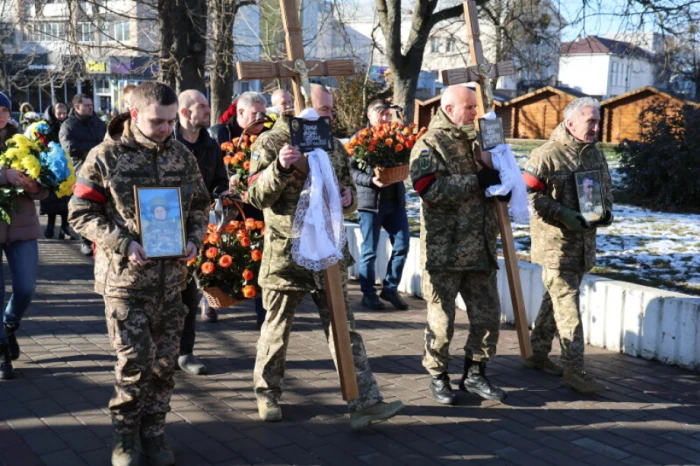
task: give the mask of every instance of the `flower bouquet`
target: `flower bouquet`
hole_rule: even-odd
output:
[[[202,288],[206,298],[212,308],[217,309],[229,307],[243,300],[255,297],[260,289],[257,283],[258,274],[262,257],[264,222],[249,218],[244,221],[232,221],[218,229],[213,223],[209,225],[207,235],[199,255],[187,263]]]
[[[223,143],[220,148],[225,152],[224,162],[229,180],[230,188],[232,192],[240,194],[242,199],[247,202],[248,179],[250,166],[251,148],[257,137],[256,135],[249,135],[245,134],[239,138],[234,138],[231,142]]]
[[[381,124],[358,131],[345,146],[350,156],[354,156],[361,170],[368,166],[373,167],[375,176],[385,185],[403,181],[408,177],[410,153],[415,143],[425,132],[425,127],[416,135],[415,124],[405,125],[396,121],[389,124]]]
[[[6,142],[7,148],[5,152],[0,155],[0,167],[7,169],[14,169],[20,171],[30,178],[37,181],[40,185],[54,191],[58,198],[71,195],[73,186],[75,182],[75,171],[71,160],[65,153],[59,144],[47,141],[46,134],[49,130],[49,126],[44,122],[38,122],[30,125],[24,134],[16,134]],[[0,218],[9,224],[11,213],[17,209],[17,198],[25,192],[22,187],[8,185],[0,187]]]

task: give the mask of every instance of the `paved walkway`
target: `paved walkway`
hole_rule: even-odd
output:
[[[258,420],[251,385],[256,335],[254,313],[250,305],[224,312],[218,324],[199,323],[197,354],[206,360],[211,374],[202,378],[178,373],[167,432],[180,465],[303,464],[359,464],[398,465],[464,464],[467,460],[490,465],[520,464],[599,465],[700,464],[700,380],[698,374],[590,347],[586,349],[589,371],[611,388],[597,398],[582,397],[560,386],[557,378],[522,368],[519,361],[515,331],[504,325],[497,358],[489,367],[494,380],[510,393],[505,403],[486,402],[460,392],[459,407],[437,406],[429,397],[428,379],[420,363],[425,309],[424,301],[410,299],[411,311],[364,312],[360,306],[357,282],[352,284],[353,306],[375,373],[386,399],[400,398],[407,406],[401,416],[361,433],[352,433],[321,327],[309,300],[301,307],[295,323],[288,359],[283,423],[265,424]],[[37,293],[19,332],[22,355],[16,363],[18,379],[0,383],[0,464],[11,466],[53,465],[70,466],[110,464],[111,423],[106,406],[111,394],[113,356],[106,334],[102,300],[92,292],[92,260],[79,255],[77,242],[40,240],[41,267]],[[468,327],[465,314],[460,312],[452,352],[460,356]],[[456,357],[450,369],[454,379],[461,372],[461,357]]]

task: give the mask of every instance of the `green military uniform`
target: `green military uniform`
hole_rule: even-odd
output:
[[[595,143],[585,143],[573,137],[562,122],[553,132],[549,142],[532,151],[523,176],[528,187],[529,195],[534,211],[530,221],[531,235],[531,261],[543,267],[543,281],[546,289],[531,338],[534,359],[543,359],[549,354],[554,336],[558,330],[562,352],[560,360],[565,369],[577,371],[584,369],[584,340],[579,305],[579,288],[584,274],[594,266],[596,253],[596,227],[578,231],[568,230],[561,221],[567,210],[578,210],[579,201],[574,172],[584,170],[600,170],[601,187],[607,211],[612,212],[611,180],[605,156]]]
[[[296,264],[292,258],[292,227],[305,176],[294,170],[284,170],[277,160],[280,149],[291,141],[288,118],[283,117],[278,119],[272,129],[259,136],[252,149],[248,195],[251,205],[263,210],[266,224],[264,242],[264,252],[260,270],[259,283],[263,290],[263,303],[267,313],[258,343],[254,377],[254,388],[258,400],[271,399],[277,401],[281,397],[287,348],[295,311],[306,294],[310,292],[317,307],[332,355],[335,361],[334,347],[330,330],[330,312],[328,307],[323,274],[306,269]],[[340,264],[346,309],[359,392],[359,397],[348,403],[351,412],[359,411],[383,401],[370,368],[361,335],[357,332],[347,293],[347,267],[354,262],[346,244],[344,251],[344,258]],[[353,212],[357,205],[355,187],[350,173],[347,154],[341,142],[336,139],[334,151],[329,155],[339,183],[352,191],[352,204],[344,209],[345,213]]]
[[[423,365],[433,377],[448,371],[449,347],[454,332],[455,302],[458,292],[465,301],[470,324],[470,332],[465,348],[466,358],[479,362],[487,362],[495,353],[498,339],[501,312],[496,279],[496,243],[498,228],[494,199],[487,198],[475,175],[479,169],[472,148],[475,137],[473,126],[462,128],[456,127],[440,109],[431,122],[427,132],[412,149],[410,175],[414,187],[421,197],[421,263],[423,270],[423,295],[428,304]]]
[[[186,264],[175,259],[156,259],[141,267],[126,257],[128,245],[139,238],[134,191],[134,186],[180,186],[187,240],[200,247],[207,228],[209,197],[194,157],[182,144],[170,137],[165,143],[157,144],[146,138],[130,120],[126,120],[123,127],[104,142],[92,149],[80,171],[69,207],[70,222],[77,232],[97,244],[95,259],[95,291],[104,296],[107,325],[111,342],[117,354],[115,393],[109,404],[116,432],[125,434],[140,425],[143,437],[155,437],[162,434],[173,386],[173,374],[184,316],[188,313],[181,300],[181,291],[186,286]]]

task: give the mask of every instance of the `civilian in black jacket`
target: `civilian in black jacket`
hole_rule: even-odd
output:
[[[40,215],[47,215],[47,226],[44,232],[45,238],[54,238],[54,233],[56,216],[59,215],[61,220],[59,239],[73,239],[68,229],[68,203],[71,196],[65,196],[59,199],[54,192],[50,191],[48,197],[40,202]],[[46,136],[49,141],[59,143],[59,133],[63,122],[67,119],[68,113],[67,105],[58,101],[57,103],[46,108],[44,115],[44,119],[49,126],[49,131]]]
[[[90,150],[102,142],[105,138],[106,126],[94,113],[93,99],[84,94],[77,94],[72,101],[73,108],[70,110],[68,118],[62,123],[59,133],[60,144],[72,160],[77,174],[81,166]],[[82,238],[81,252],[88,257],[93,254],[91,241]]]
[[[361,166],[356,159],[351,159],[351,170],[354,181],[357,187],[358,203],[358,213],[363,241],[361,247],[361,255],[359,266],[359,275],[361,290],[363,294],[362,305],[370,309],[379,310],[385,307],[376,295],[375,284],[375,268],[376,254],[382,226],[388,232],[392,246],[392,254],[388,263],[382,291],[378,297],[391,303],[396,309],[405,310],[408,306],[399,295],[397,290],[408,254],[410,238],[405,202],[405,188],[402,182],[386,185],[382,184],[373,174],[373,167],[367,165]],[[375,100],[369,104],[367,113],[370,126],[382,123],[389,123],[391,119],[390,106],[381,100]]]
[[[211,138],[207,130],[210,124],[210,118],[211,110],[206,98],[201,92],[194,90],[185,90],[178,97],[178,120],[176,124],[174,134],[176,139],[184,144],[196,157],[199,168],[212,201],[228,189],[228,179],[223,162],[223,158],[219,144]],[[189,311],[185,321],[180,343],[180,355],[178,359],[178,367],[186,372],[196,375],[206,374],[207,368],[193,353],[195,338],[196,319],[201,296],[195,279],[188,279],[187,286],[182,293],[182,299]]]

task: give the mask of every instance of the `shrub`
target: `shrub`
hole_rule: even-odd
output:
[[[640,115],[641,128],[641,141],[624,140],[616,150],[621,153],[620,170],[624,177],[623,183],[625,191],[632,196],[657,208],[700,207],[700,109],[686,104],[679,112],[676,108],[668,108],[663,104],[659,103],[651,106]]]

